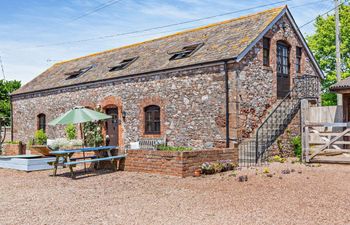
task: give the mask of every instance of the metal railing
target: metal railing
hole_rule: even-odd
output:
[[[269,147],[275,142],[280,135],[282,135],[300,108],[300,103],[301,99],[318,99],[319,93],[319,84],[318,77],[306,75],[294,79],[294,86],[290,92],[283,98],[257,129],[255,135],[252,139],[248,139],[241,142],[239,148],[240,164],[243,166],[247,166],[259,164],[265,161],[269,157],[268,152]]]
[[[301,99],[313,99],[318,98],[319,94],[319,86],[318,77],[306,75],[305,76],[294,78],[294,86],[292,89],[281,101],[258,128],[256,132],[255,144],[256,152],[256,163],[263,161],[265,161],[268,156],[267,151],[270,146],[276,141],[279,136],[283,134],[285,130],[296,114],[300,108],[300,103]]]

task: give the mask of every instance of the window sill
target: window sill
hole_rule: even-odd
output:
[[[155,134],[148,134],[144,133],[141,135],[142,137],[155,138],[162,137],[162,134],[161,133]]]
[[[271,66],[267,66],[263,65],[263,70],[272,71],[273,71],[272,67]]]

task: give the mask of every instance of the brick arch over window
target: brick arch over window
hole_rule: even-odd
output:
[[[140,113],[139,120],[140,126],[139,128],[141,137],[163,137],[165,134],[166,127],[165,122],[166,115],[165,114],[165,100],[164,100],[159,97],[149,97],[141,100],[139,106]],[[156,123],[159,123],[159,131],[153,132],[147,132],[149,128],[145,128],[147,123],[152,126],[157,126]],[[157,109],[159,113],[159,119],[158,121],[157,114]],[[150,118],[146,118],[146,114],[150,116]]]
[[[286,39],[278,39],[276,42],[276,44],[283,44],[289,47],[290,49],[291,45]]]
[[[42,129],[45,133],[46,131],[46,115],[43,113],[41,113],[37,115],[37,130],[38,130]]]

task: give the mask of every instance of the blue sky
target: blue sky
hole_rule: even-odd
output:
[[[111,0],[0,0],[0,55],[3,61],[6,79],[10,80],[15,79],[20,80],[25,83],[31,80],[56,62],[81,56],[140,41],[146,40],[187,29],[235,17],[273,7],[288,4],[299,26],[309,21],[317,16],[333,8],[333,0],[293,0],[283,3],[210,19],[146,32],[89,41],[75,42],[73,41],[112,35],[190,20],[277,2],[282,0],[175,0],[122,0],[103,9],[79,19],[75,19]],[[314,25],[310,24],[302,29],[303,34],[312,34]],[[63,42],[73,42],[65,44],[58,44]]]

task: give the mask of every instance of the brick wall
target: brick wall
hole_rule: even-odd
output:
[[[125,170],[133,172],[141,172],[175,176],[182,177],[186,177],[194,175],[194,171],[200,167],[202,163],[207,162],[211,162],[219,160],[231,160],[234,162],[238,161],[238,149],[211,149],[209,150],[199,150],[184,152],[155,151],[145,150],[129,150],[128,153],[125,164]]]
[[[2,155],[9,156],[16,155],[20,155],[25,154],[26,149],[26,145],[20,144],[3,144]]]

